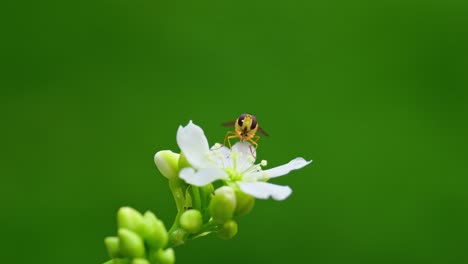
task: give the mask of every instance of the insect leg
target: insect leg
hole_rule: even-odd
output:
[[[257,142],[261,137],[257,135],[255,135],[255,137],[254,141]]]
[[[258,147],[258,143],[255,141],[256,139],[257,140],[261,137],[257,136],[256,135],[255,140],[253,140],[254,139],[249,138],[248,141],[254,145],[254,149],[253,152],[251,148],[251,153],[254,158],[256,158],[256,151]]]
[[[255,147],[255,152],[258,147],[258,141],[261,137],[257,135],[256,136],[255,134],[254,139],[249,139],[249,143],[250,141]]]
[[[225,136],[223,144],[223,146],[226,146],[226,144],[225,144],[227,139],[229,138],[227,137],[233,137],[228,135],[236,135],[236,133],[232,131],[228,131]],[[230,143],[229,140],[228,142]]]
[[[230,139],[234,138],[238,138],[238,136],[236,135],[231,136],[227,137],[227,139],[229,146],[230,150],[232,147],[230,141]]]

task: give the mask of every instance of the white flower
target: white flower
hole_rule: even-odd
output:
[[[185,156],[192,167],[185,168],[180,171],[179,177],[192,185],[199,186],[203,186],[218,180],[223,180],[229,183],[235,184],[244,192],[257,198],[264,199],[271,197],[276,200],[284,200],[293,192],[289,186],[282,186],[265,182],[269,179],[285,175],[291,171],[302,168],[312,162],[299,158],[294,159],[287,164],[266,170],[262,170],[261,166],[266,166],[266,161],[263,161],[259,164],[255,164],[255,158],[252,153],[253,148],[251,144],[247,142],[238,142],[230,149],[224,146],[217,144],[210,149],[206,138],[202,129],[190,121],[188,125],[184,127],[180,126],[177,132],[177,142],[182,152]]]

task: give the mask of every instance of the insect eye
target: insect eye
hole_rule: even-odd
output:
[[[253,116],[251,116],[252,120],[251,122],[251,126],[250,129],[254,129],[257,125],[257,121],[255,117]]]
[[[242,114],[238,119],[238,125],[241,126],[243,125],[244,120],[247,115],[248,114]]]

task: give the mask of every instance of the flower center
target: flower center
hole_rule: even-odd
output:
[[[234,168],[226,168],[225,170],[229,176],[229,178],[233,181],[241,181],[243,177],[243,175],[235,170]]]

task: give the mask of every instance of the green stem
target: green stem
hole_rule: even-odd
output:
[[[200,191],[199,187],[193,186],[192,185],[193,201],[193,208],[199,210],[200,212],[201,208],[201,204]]]
[[[184,192],[185,183],[182,180],[178,179],[172,179],[170,180],[169,181],[169,186],[173,195],[177,208],[178,211],[180,212],[184,210],[185,201]]]
[[[172,225],[168,232],[169,235],[177,229],[179,228],[179,224],[180,218],[183,212],[184,211],[178,211],[178,212]]]
[[[184,244],[185,243],[185,239],[187,235],[185,231],[179,227],[179,221],[181,216],[184,211],[185,202],[184,191],[187,185],[183,181],[177,178],[178,179],[173,179],[169,180],[169,186],[173,195],[177,208],[177,214],[171,227],[168,232],[169,238],[169,242],[167,246],[172,247]]]
[[[167,247],[175,247],[184,244],[188,240],[192,240],[210,233],[217,230],[218,226],[213,220],[209,220],[206,224],[202,226],[201,230],[196,234],[190,235],[183,229],[179,225],[180,218],[185,210],[186,203],[185,194],[185,190],[187,186],[183,181],[177,178],[169,180],[169,186],[173,195],[177,208],[177,214],[171,227],[168,232],[169,237],[169,241]],[[201,203],[200,190],[197,186],[192,186],[191,190],[193,195],[193,207],[200,210],[202,205]]]
[[[199,233],[208,231],[216,227],[217,227],[217,223],[212,219],[211,219],[204,225],[203,225]]]
[[[210,233],[218,230],[219,227],[211,218],[206,224],[201,227],[200,231],[190,237],[190,240],[193,240],[206,235],[210,234]]]
[[[178,222],[175,222],[173,226],[168,233],[169,237],[169,241],[166,247],[171,248],[185,244],[186,241],[189,234],[183,229],[178,226]]]

